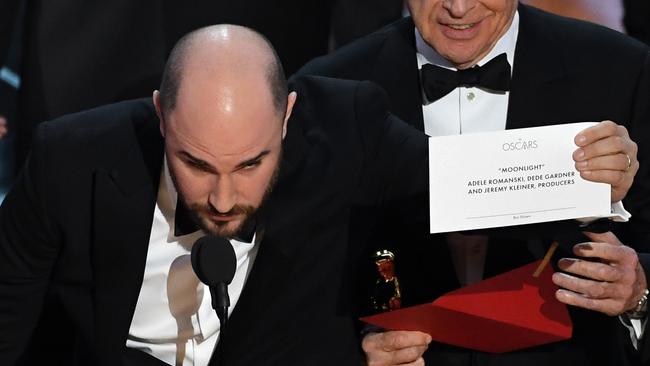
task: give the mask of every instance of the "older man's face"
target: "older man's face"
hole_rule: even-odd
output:
[[[517,7],[517,0],[406,0],[416,26],[422,35],[425,41],[439,53],[459,68],[465,68],[473,66],[493,48],[497,41],[507,30],[511,22]]]

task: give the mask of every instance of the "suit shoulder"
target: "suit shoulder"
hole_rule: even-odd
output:
[[[386,40],[394,34],[413,31],[413,21],[409,18],[403,18],[392,23],[379,30],[372,33],[350,43],[327,55],[316,58],[304,65],[296,74],[299,75],[317,75],[340,78],[355,79],[362,79],[361,75],[365,75],[370,68],[369,65],[374,64],[378,54],[382,49]]]
[[[159,131],[155,109],[150,101],[143,99],[137,99],[111,104],[80,112],[63,116],[40,124],[35,133],[35,138],[32,148],[32,155],[39,160],[45,159],[54,164],[62,164],[70,166],[93,166],[98,164],[103,165],[121,157],[133,150],[134,146],[143,145],[142,141],[153,141],[159,139]]]
[[[292,113],[292,119],[300,121],[301,128],[313,137],[321,133],[342,146],[353,146],[345,144],[357,141],[353,144],[363,144],[367,141],[373,141],[382,133],[389,114],[388,99],[384,91],[374,83],[367,81],[346,80],[315,76],[302,76],[291,79],[291,89],[298,91],[298,101]]]
[[[298,100],[302,99],[303,103],[310,105],[310,107],[319,106],[319,108],[330,108],[339,105],[346,105],[351,103],[358,104],[363,104],[363,101],[368,101],[377,100],[383,103],[387,103],[387,97],[385,92],[373,82],[334,78],[322,76],[306,75],[298,75],[291,78],[289,82],[289,89],[298,93]]]
[[[143,123],[155,116],[155,111],[151,102],[146,99],[135,99],[106,105],[83,111],[62,116],[42,124],[42,129],[48,130],[45,133],[47,138],[52,141],[61,140],[91,139],[95,136],[103,136],[112,131],[118,131],[123,130],[131,125]]]

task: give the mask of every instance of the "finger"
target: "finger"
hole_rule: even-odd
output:
[[[425,362],[423,358],[421,357],[419,358],[413,362],[408,363],[400,365],[401,366],[425,366]]]
[[[614,245],[623,246],[622,242],[618,239],[616,235],[610,231],[602,233],[596,233],[584,231],[583,234],[589,238],[592,242],[596,242],[607,243]]]
[[[615,245],[607,243],[602,243],[590,242],[588,243],[581,243],[574,246],[573,251],[577,256],[591,258],[596,258],[618,265],[634,268],[638,265],[638,257],[635,251],[627,246]]]
[[[617,202],[623,199],[634,182],[634,177],[639,167],[638,161],[631,166],[631,168],[627,171],[603,170],[588,170],[579,172],[582,178],[589,181],[609,184],[611,187],[611,202]]]
[[[593,126],[586,128],[578,133],[573,141],[579,146],[584,146],[607,137],[617,135],[623,137],[629,137],[626,127],[620,125],[613,121],[605,120]]]
[[[589,144],[606,137],[615,135],[617,132],[617,124],[612,121],[607,120],[599,123],[595,125],[585,129],[579,132],[575,137],[574,141],[577,145],[581,147]]]
[[[601,312],[613,316],[621,314],[627,310],[623,302],[610,299],[597,299],[589,298],[573,292],[561,289],[556,292],[556,298],[561,302],[565,304],[575,306],[586,309]]]
[[[578,161],[574,164],[578,171],[586,171],[609,170],[626,172],[633,167],[628,165],[628,156],[623,153],[611,154],[613,155],[598,156],[587,160]]]
[[[402,349],[395,351],[389,352],[390,358],[386,360],[390,365],[394,365],[409,364],[415,362],[422,357],[422,356],[427,349],[427,346],[418,346],[416,347],[411,347]]]
[[[572,154],[575,161],[581,161],[600,156],[612,155],[614,154],[621,153],[629,155],[633,162],[636,158],[636,144],[628,137],[624,137],[617,135],[598,140],[579,148]]]
[[[632,184],[637,167],[635,166],[634,170],[628,171],[628,172],[616,170],[589,170],[580,172],[580,176],[584,179],[589,181],[610,184],[612,188],[627,191]]]
[[[555,284],[564,289],[584,296],[593,299],[601,299],[614,298],[617,294],[614,288],[616,286],[606,282],[595,281],[588,279],[579,278],[563,273],[557,272],[553,274],[552,280]]]
[[[574,142],[580,147],[588,145],[602,139],[614,136],[619,136],[625,138],[629,138],[629,133],[625,127],[610,120],[604,120],[597,124],[581,131],[575,136]]]
[[[371,346],[388,352],[398,350],[405,348],[421,346],[427,346],[431,341],[431,336],[425,333],[417,331],[387,331],[387,332],[376,334],[376,336],[373,340],[375,341]]]
[[[426,350],[432,338],[428,334],[415,331],[388,331],[383,333],[371,333],[365,336],[362,342],[362,347],[366,355],[367,365],[390,365],[409,364],[418,360]],[[424,344],[403,347],[405,344],[418,343],[424,339]]]
[[[568,258],[563,258],[558,261],[558,266],[562,271],[567,272],[594,280],[612,282],[620,281],[624,274],[619,270],[611,265],[595,262],[591,262],[578,259]]]

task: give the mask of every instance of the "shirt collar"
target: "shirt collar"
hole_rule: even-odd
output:
[[[519,28],[519,16],[518,11],[516,11],[510,26],[506,32],[497,42],[487,55],[478,62],[479,67],[483,65],[495,57],[503,53],[506,53],[508,61],[511,66],[511,71],[514,66],[514,57]],[[425,42],[416,26],[415,29],[415,36],[417,53],[418,69],[428,63],[449,69],[456,69],[450,62],[443,57],[433,48]]]

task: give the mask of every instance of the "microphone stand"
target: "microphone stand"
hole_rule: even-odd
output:
[[[212,302],[212,306],[218,316],[220,323],[220,333],[218,338],[214,345],[212,354],[208,363],[209,366],[214,366],[213,362],[216,354],[218,345],[221,344],[222,348],[219,358],[219,365],[224,366],[223,348],[224,342],[223,344],[225,330],[228,317],[228,309],[230,305],[230,301],[228,293],[227,286],[224,282],[219,282],[215,287],[211,286],[209,287],[211,294]]]

